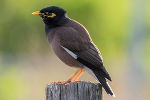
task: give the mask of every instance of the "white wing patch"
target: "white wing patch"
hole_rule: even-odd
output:
[[[73,52],[66,48],[62,46],[61,46],[64,50],[70,54],[74,59],[77,59],[77,55],[73,53]]]

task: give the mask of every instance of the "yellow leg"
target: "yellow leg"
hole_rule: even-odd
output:
[[[74,81],[77,81],[79,77],[83,74],[84,70],[82,68],[76,77],[75,77]]]
[[[78,70],[74,73],[71,75],[67,81],[67,83],[71,82],[71,81],[80,71],[80,69]]]

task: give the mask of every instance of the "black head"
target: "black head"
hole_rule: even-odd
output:
[[[37,12],[31,13],[34,15],[39,15],[42,19],[45,24],[50,25],[56,25],[62,23],[63,21],[66,17],[65,14],[66,16],[66,11],[63,9],[59,7],[54,6],[50,6],[50,7],[43,8],[43,9]]]

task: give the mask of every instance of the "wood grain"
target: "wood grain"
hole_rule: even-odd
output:
[[[79,81],[81,82],[72,82],[66,85],[62,83],[56,83],[48,85],[47,84],[46,91],[46,100],[102,100],[102,88],[100,84],[96,83],[87,82],[83,81]]]

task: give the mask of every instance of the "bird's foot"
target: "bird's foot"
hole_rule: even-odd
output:
[[[65,85],[67,85],[72,82],[80,82],[80,80],[69,80],[65,82]]]
[[[58,84],[56,83],[60,84],[64,84],[67,85],[72,82],[80,82],[80,80],[70,80],[66,81],[55,81],[51,83],[54,84]]]
[[[52,82],[52,84],[57,84],[55,83],[63,84],[67,82],[65,81],[56,81]]]

